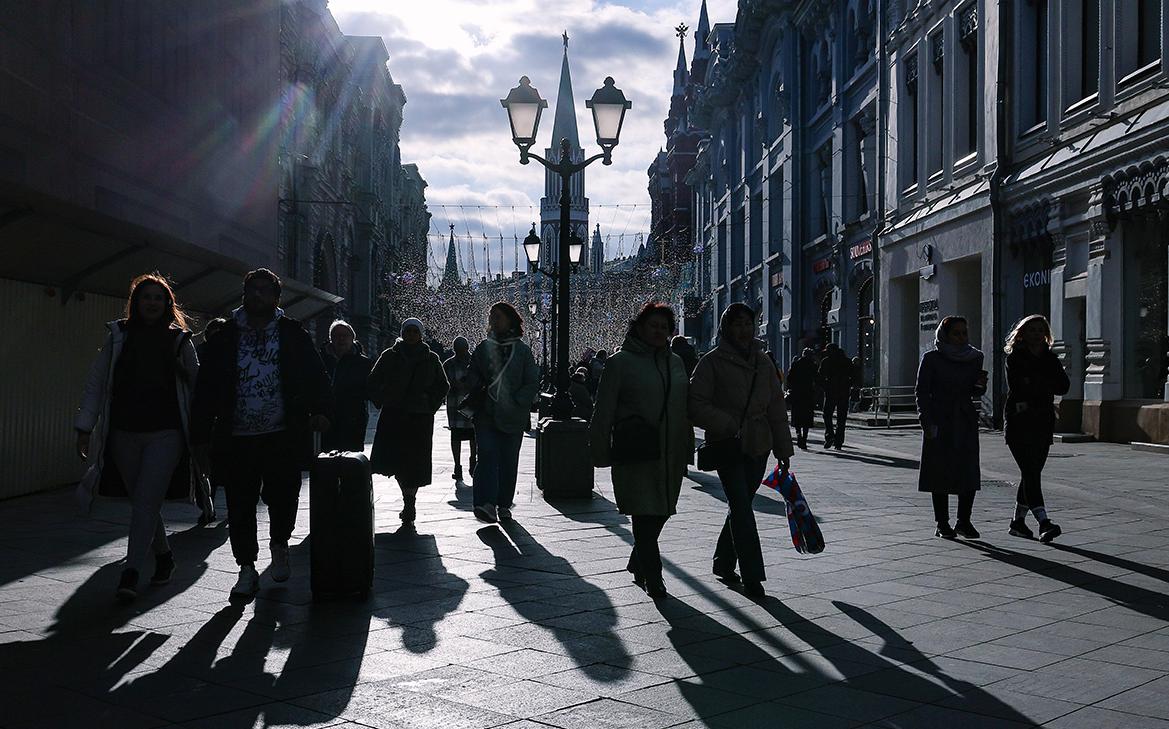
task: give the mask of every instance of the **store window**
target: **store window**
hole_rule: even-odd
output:
[[[1151,221],[1135,221],[1124,224],[1125,260],[1125,347],[1124,356],[1125,368],[1124,389],[1126,398],[1163,400],[1169,359],[1167,329],[1169,325],[1169,288],[1166,281],[1169,274],[1169,238],[1164,228]]]

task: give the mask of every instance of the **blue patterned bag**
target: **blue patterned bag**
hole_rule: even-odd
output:
[[[777,491],[783,496],[787,509],[788,520],[794,548],[802,554],[817,554],[823,551],[825,544],[822,533],[792,471],[781,471],[778,463],[772,473],[762,481],[762,484]]]

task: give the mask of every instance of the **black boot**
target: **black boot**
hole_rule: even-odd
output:
[[[129,602],[135,600],[138,594],[138,590],[139,574],[137,570],[130,568],[123,570],[116,593],[117,598],[123,602]]]
[[[404,524],[411,524],[415,521],[416,515],[416,498],[411,496],[404,496],[404,507],[399,516],[401,520]]]
[[[1039,524],[1039,541],[1043,543],[1049,543],[1062,533],[1061,528],[1049,520],[1045,520]]]
[[[150,580],[150,585],[164,585],[170,582],[176,565],[174,560],[172,551],[168,551],[164,553],[156,555],[155,559],[156,563],[155,571]]]

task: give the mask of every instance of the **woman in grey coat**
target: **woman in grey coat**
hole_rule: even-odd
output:
[[[983,353],[969,344],[967,321],[958,315],[944,318],[937,329],[934,349],[923,354],[917,378],[915,393],[923,437],[919,476],[919,491],[932,493],[936,527],[935,535],[950,539],[960,536],[973,539],[980,536],[970,521],[975,493],[980,487],[978,412],[973,400],[986,392],[988,373],[983,368]],[[949,497],[952,493],[958,496],[957,520],[954,528],[949,525]]]

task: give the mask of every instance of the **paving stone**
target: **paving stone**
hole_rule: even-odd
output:
[[[567,729],[622,729],[626,728],[651,729],[664,729],[678,723],[678,717],[672,714],[606,698],[602,698],[589,703],[579,705],[535,717],[536,721]]]
[[[1093,706],[1088,706],[1044,724],[1052,729],[1101,729],[1105,727],[1124,727],[1124,729],[1169,729],[1169,720],[1158,719],[1134,715]]]

